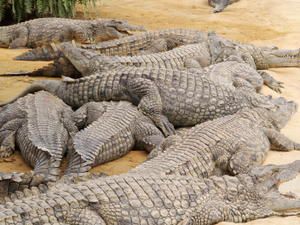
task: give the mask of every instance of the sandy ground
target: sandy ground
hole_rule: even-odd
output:
[[[242,0],[226,9],[226,11],[220,14],[212,14],[211,9],[207,5],[206,0],[187,0],[183,1],[165,0],[104,0],[88,15],[92,17],[115,18],[127,19],[130,23],[142,24],[148,29],[171,28],[194,28],[209,31],[213,30],[229,38],[245,42],[248,42],[260,45],[276,45],[283,48],[299,48],[300,28],[300,0]],[[300,68],[280,68],[269,70],[276,79],[283,81],[285,85],[282,95],[299,103],[300,105]],[[125,172],[134,167],[145,159],[146,153],[139,151],[133,151],[121,159],[106,164],[93,169],[93,171],[99,171],[111,174],[117,174]],[[18,70],[25,70],[37,68],[45,64],[37,62],[21,62],[13,61],[12,58],[25,50],[14,50],[0,49],[0,73]],[[0,102],[8,100],[14,96],[36,78],[20,77],[0,77]],[[22,160],[19,154],[17,154],[5,161],[0,161],[0,171],[28,171],[30,169]],[[271,151],[265,163],[284,164],[300,158],[300,152],[275,152]],[[300,218],[296,217],[281,218],[275,217],[258,220],[247,223],[253,225],[295,225],[300,224]],[[296,141],[300,142],[300,111],[292,119],[283,131],[287,136]],[[297,178],[290,182],[281,185],[280,190],[283,192],[291,191],[300,196],[300,175]],[[264,93],[275,95],[273,92],[265,88]],[[223,225],[232,223],[220,223]]]

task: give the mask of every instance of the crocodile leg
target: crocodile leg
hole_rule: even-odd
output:
[[[128,78],[126,79],[121,79],[120,84],[124,87],[125,91],[132,99],[138,105],[138,109],[145,115],[149,117],[162,131],[167,137],[175,132],[174,126],[169,122],[166,116],[162,115],[162,103],[158,88],[155,83],[148,79],[142,78],[136,78],[132,79]]]
[[[252,84],[246,80],[242,78],[238,77],[234,77],[236,78],[233,78],[233,86],[237,88],[245,88],[250,90],[251,91],[255,91],[255,90]]]
[[[11,132],[7,131],[5,132],[0,132],[1,135],[0,144],[0,158],[5,158],[10,156],[14,153],[15,149],[15,132]],[[5,135],[2,133],[6,133],[9,132],[9,134],[5,134]],[[1,140],[2,139],[3,137],[3,140]]]
[[[29,31],[28,31],[27,27],[23,26],[20,26],[15,32],[15,38],[11,43],[9,47],[10,48],[17,48],[26,47],[28,40]]]
[[[178,135],[173,135],[169,136],[159,143],[159,144],[156,148],[151,151],[147,158],[147,160],[151,159],[155,157],[159,154],[168,150],[168,148],[169,148],[176,143],[181,141],[183,139]]]
[[[152,122],[149,118],[145,117],[137,119],[137,120],[133,125],[133,134],[136,141],[136,145],[142,149],[144,149],[149,152],[150,152],[158,146],[163,141],[164,137],[160,131]]]
[[[271,75],[264,71],[258,71],[259,75],[260,74],[264,81],[264,84],[276,92],[281,93],[281,88],[283,88],[283,82],[278,81],[271,76]]]
[[[272,145],[272,149],[280,151],[287,151],[296,150],[300,150],[300,144],[295,142],[291,140],[283,134],[273,129],[264,129],[264,133],[266,134],[270,141]]]

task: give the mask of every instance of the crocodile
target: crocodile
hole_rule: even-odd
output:
[[[159,130],[148,117],[144,116],[136,107],[129,102],[123,101],[118,102],[91,102],[84,105],[73,114],[74,119],[79,128],[86,127],[75,135],[73,140],[74,146],[73,150],[68,153],[69,155],[68,165],[65,174],[80,175],[90,170],[90,168],[115,159],[119,158],[127,153],[136,145],[138,149],[144,149],[150,152],[154,148],[159,145],[164,138],[163,134]]]
[[[237,2],[241,0],[208,0],[208,4],[213,7],[214,7],[214,8],[213,12],[215,13],[222,12],[227,6],[236,2]]]
[[[99,225],[130,224],[146,224],[150,225],[159,224],[169,225],[174,224],[188,224],[211,225],[222,221],[241,222],[272,216],[278,216],[299,215],[300,199],[282,194],[278,190],[279,184],[292,179],[297,176],[300,171],[300,160],[286,165],[269,165],[252,168],[247,174],[240,174],[234,177],[226,175],[219,177],[214,176],[204,179],[186,176],[147,174],[126,174],[88,180],[74,184],[60,183],[52,187],[47,192],[0,205],[0,223],[7,225],[32,223],[37,224],[67,224],[88,225],[94,224]]]
[[[206,34],[206,38],[199,38],[200,43],[186,45],[164,52],[135,56],[99,56],[99,53],[90,49],[84,49],[69,43],[53,46],[54,50],[50,50],[56,54],[48,56],[55,58],[55,63],[50,67],[46,67],[45,70],[52,70],[53,77],[56,72],[60,72],[58,69],[60,63],[64,66],[72,67],[72,58],[81,57],[84,62],[85,67],[88,67],[89,62],[92,58],[95,61],[103,61],[109,64],[114,64],[118,63],[139,66],[157,66],[171,68],[193,67],[204,67],[216,63],[225,61],[229,59],[229,61],[233,55],[235,60],[245,62],[252,66],[253,68],[261,70],[276,67],[296,67],[300,65],[300,49],[279,49],[276,47],[259,47],[249,44],[245,44],[229,40],[217,35],[213,32]],[[49,51],[42,51],[43,53],[40,59],[47,57]],[[130,46],[127,50],[125,43],[122,48],[125,51],[130,52]],[[28,53],[28,57],[32,59],[33,55]],[[30,71],[25,74],[30,75]],[[148,48],[146,44],[144,48]],[[79,70],[76,66],[77,65],[73,65]],[[113,49],[116,47],[110,47]],[[42,73],[42,69],[39,73]]]
[[[71,148],[72,137],[77,131],[75,124],[72,120],[71,116],[73,112],[72,109],[56,97],[44,91],[34,93],[19,99],[13,103],[0,108],[0,158],[9,157],[18,148],[26,162],[34,168],[34,176],[31,176],[31,185],[35,185],[43,181],[54,181],[58,178],[60,171],[59,167],[64,154],[69,147]]]
[[[272,144],[272,149],[280,151],[300,150],[300,144],[293,141],[280,133],[280,129],[284,127],[291,117],[296,111],[297,106],[295,102],[285,100],[284,98],[278,98],[273,100],[277,107],[274,111],[262,108],[246,109],[242,109],[235,114],[202,123],[195,126],[181,134],[170,136],[163,141],[160,146],[151,152],[148,160],[129,172],[134,173],[146,174],[152,172],[156,174],[194,176],[200,178],[206,178],[215,175],[235,175],[248,172],[252,167],[257,166],[263,163]]]
[[[77,108],[88,102],[92,101],[127,100],[138,106],[138,109],[151,119],[152,119],[156,126],[161,129],[166,136],[174,132],[172,123],[177,127],[184,126],[191,126],[203,122],[227,115],[233,114],[243,107],[263,107],[272,108],[276,106],[267,97],[244,88],[238,88],[234,90],[215,83],[208,78],[199,76],[186,71],[165,70],[157,68],[124,67],[117,70],[112,70],[77,79],[66,78],[62,80],[45,80],[37,81],[27,88],[14,99],[2,105],[12,102],[20,97],[32,92],[40,90],[46,90],[60,98],[70,106]]]
[[[82,44],[76,43],[81,48],[97,52],[98,54],[102,54],[112,56],[128,56],[155,53],[166,51],[170,50],[176,47],[183,45],[203,42],[207,40],[207,33],[202,31],[186,29],[165,29],[167,30],[150,31],[109,41],[101,42],[94,44]],[[28,60],[32,61],[39,60],[43,60],[48,61],[53,60],[60,56],[61,56],[60,51],[52,45],[46,45],[31,50],[20,55],[15,58],[17,60]]]
[[[111,19],[83,20],[59,18],[40,18],[9,26],[0,27],[0,47],[11,48],[18,48],[27,47],[31,48],[48,44],[52,42],[61,42],[74,40],[80,43],[90,43],[100,41],[104,41],[121,37],[128,35],[130,31],[144,31],[143,27],[128,24],[126,21]]]

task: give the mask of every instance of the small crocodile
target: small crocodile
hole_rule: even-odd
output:
[[[60,18],[39,18],[14,25],[2,27],[0,27],[0,47],[18,48],[25,47],[31,48],[48,44],[52,42],[62,42],[74,40],[80,43],[91,43],[97,41],[104,41],[121,37],[128,35],[130,31],[144,30],[144,28],[140,26],[130,25],[126,21],[110,19],[86,20],[80,20]]]

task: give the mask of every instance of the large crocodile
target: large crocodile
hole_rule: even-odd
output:
[[[71,116],[73,112],[65,103],[56,97],[46,92],[42,91],[33,95],[31,94],[19,99],[13,103],[0,108],[0,157],[8,157],[18,148],[26,162],[34,168],[34,176],[31,181],[32,185],[42,180],[49,181],[53,181],[57,179],[60,172],[59,167],[64,154],[71,143],[71,137],[78,131],[72,120]]]
[[[122,224],[133,225],[143,224],[147,225],[166,224],[164,225],[187,224],[210,225],[223,221],[242,222],[275,215],[280,216],[299,215],[300,200],[281,194],[278,190],[278,185],[297,176],[300,170],[300,160],[293,163],[279,166],[270,165],[253,168],[248,174],[240,174],[235,177],[225,176],[202,179],[185,176],[165,176],[153,174],[144,175],[140,174],[127,174],[103,178],[93,179],[75,184],[57,184],[45,193],[7,203],[0,206],[0,223],[4,225],[32,224],[106,225]]]
[[[74,119],[79,127],[83,125],[87,127],[77,133],[74,137],[74,150],[69,153],[69,159],[68,166],[66,170],[66,174],[73,174],[75,175],[87,172],[92,167],[119,158],[127,153],[137,144],[138,149],[144,149],[150,151],[154,148],[159,145],[164,138],[163,134],[155,126],[151,120],[140,112],[130,102],[122,101],[120,102],[91,102],[86,104],[77,110],[73,115]]]
[[[160,148],[150,153],[153,157],[156,152],[157,156],[143,163],[130,172],[137,173],[150,173],[161,174],[186,175],[198,177],[208,177],[214,175],[234,175],[247,172],[254,166],[262,164],[266,157],[271,145],[273,149],[283,151],[296,150],[300,150],[300,144],[292,141],[280,133],[280,129],[287,123],[296,110],[296,103],[287,101],[281,97],[273,100],[277,107],[275,110],[270,110],[261,108],[247,109],[243,109],[233,115],[230,115],[197,125],[180,135],[170,136],[161,143]]]
[[[39,90],[46,90],[56,95],[72,107],[79,107],[88,102],[93,101],[116,100],[128,100],[134,103],[146,115],[163,131],[165,135],[172,133],[172,126],[168,121],[177,126],[191,126],[205,121],[232,114],[245,107],[274,107],[267,97],[248,90],[249,89],[240,88],[232,90],[215,83],[208,78],[184,71],[165,70],[157,68],[124,67],[119,69],[104,72],[78,79],[67,78],[61,81],[55,80],[50,80],[38,81],[20,94],[20,96]]]
[[[227,6],[236,2],[237,2],[241,0],[208,0],[208,4],[213,7],[214,7],[214,8],[213,12],[215,13],[222,12]]]
[[[56,76],[62,75],[74,77],[87,76],[96,71],[110,70],[121,65],[127,65],[139,67],[142,66],[163,68],[172,69],[199,69],[214,64],[226,61],[236,61],[240,63],[246,63],[255,69],[266,69],[274,67],[296,67],[300,65],[300,53],[299,49],[293,50],[288,50],[273,48],[261,47],[261,48],[250,45],[241,44],[230,41],[212,33],[208,35],[208,40],[198,44],[193,44],[179,47],[169,51],[145,55],[135,56],[108,56],[98,55],[98,53],[76,47],[70,43],[64,43],[58,46],[61,56],[52,63],[45,67],[32,72],[24,72],[8,73],[3,75],[23,75]],[[263,75],[263,79],[270,83],[269,74],[266,78]]]
[[[253,45],[240,43],[228,40],[213,33],[209,33],[203,38],[198,38],[200,43],[189,45],[179,47],[169,51],[145,55],[128,57],[98,56],[99,53],[87,48],[85,52],[84,49],[67,44],[60,45],[53,48],[54,55],[48,55],[48,51],[42,51],[42,58],[48,57],[52,58],[56,58],[54,65],[51,66],[39,71],[40,74],[45,70],[47,71],[52,70],[52,76],[60,72],[61,67],[72,67],[70,60],[79,71],[82,71],[73,63],[72,58],[81,57],[83,62],[84,62],[82,66],[88,67],[92,58],[95,61],[102,61],[101,66],[104,62],[110,64],[122,64],[140,66],[158,66],[164,68],[176,68],[176,69],[193,66],[194,67],[207,66],[218,62],[222,62],[229,59],[233,56],[240,61],[247,63],[256,69],[266,69],[274,67],[285,67],[300,66],[300,53],[299,49],[292,50],[284,49],[279,49],[275,47],[257,47]],[[129,46],[127,51],[126,39],[123,47],[119,47],[130,53],[132,47]],[[31,59],[35,57],[28,53],[28,58]],[[112,46],[111,49],[117,48],[119,46]],[[145,44],[144,48],[148,49],[148,45]],[[31,75],[28,71],[26,74]],[[132,51],[137,52],[134,49]]]
[[[23,47],[34,47],[46,45],[52,42],[61,42],[75,40],[80,43],[90,43],[96,41],[104,41],[121,37],[129,34],[128,31],[145,30],[140,26],[129,25],[126,21],[110,19],[92,20],[79,20],[60,18],[39,18],[14,25],[2,27],[0,27],[0,47],[18,48]]]
[[[108,41],[96,43],[97,44],[80,44],[79,46],[84,49],[95,51],[100,54],[108,55],[113,56],[125,56],[155,53],[166,51],[182,45],[197,43],[203,42],[207,40],[207,33],[202,31],[185,29],[166,29],[168,30],[163,30],[144,32],[143,33]],[[30,61],[39,60],[51,60],[55,59],[60,56],[60,51],[52,45],[46,45],[26,52],[21,55],[16,57],[17,60],[32,60]]]

